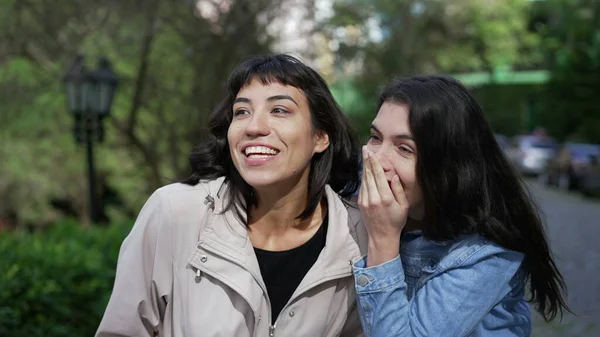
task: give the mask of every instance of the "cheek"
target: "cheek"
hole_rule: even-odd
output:
[[[237,142],[237,141],[240,137],[239,138],[240,132],[240,127],[233,123],[229,126],[227,133],[227,139],[230,145],[230,147]]]
[[[419,183],[418,183],[415,178],[415,181],[412,187],[412,191],[411,192],[413,200],[416,203],[422,203],[423,199],[422,190],[420,187]]]
[[[408,192],[408,196],[409,204],[413,207],[422,207],[424,203],[423,195],[422,190],[419,183],[418,182],[416,177],[415,175],[412,182]]]
[[[227,134],[228,150],[232,160],[237,166],[238,159],[237,159],[239,152],[237,151],[237,147],[240,140],[240,137],[231,129],[230,128]]]
[[[303,151],[309,148],[312,150],[316,143],[316,137],[314,133],[311,129],[308,129],[304,126],[296,124],[297,125],[288,125],[284,128],[279,128],[277,134],[280,140],[285,143],[292,150],[299,150]]]
[[[374,146],[371,142],[367,142],[366,146],[368,150],[373,151],[371,152],[377,153],[378,146]]]
[[[418,184],[416,174],[414,161],[409,159],[398,156],[400,158],[394,158],[393,165],[395,172],[399,177],[406,189],[410,190],[411,194],[413,189],[418,189]]]

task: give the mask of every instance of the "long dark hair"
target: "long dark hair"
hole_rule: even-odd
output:
[[[565,309],[570,312],[562,293],[566,290],[565,282],[554,261],[548,245],[542,221],[537,207],[519,175],[506,158],[498,144],[480,106],[464,86],[449,76],[430,75],[396,79],[380,93],[378,105],[388,102],[407,105],[409,112],[409,123],[417,148],[417,161],[416,174],[424,196],[425,213],[423,221],[423,235],[430,240],[452,240],[465,233],[476,233],[508,249],[524,253],[524,263],[530,285],[530,299],[548,322]]]
[[[309,105],[313,128],[328,133],[330,145],[324,152],[313,155],[310,168],[307,206],[297,218],[305,219],[312,215],[324,194],[326,184],[343,197],[351,196],[357,189],[359,184],[359,154],[357,142],[348,119],[334,99],[324,79],[314,70],[292,56],[285,54],[251,56],[237,66],[230,75],[228,82],[228,90],[225,97],[213,112],[208,123],[209,134],[189,157],[192,172],[191,176],[183,182],[193,186],[203,179],[213,179],[224,176],[229,185],[227,192],[229,198],[225,210],[233,209],[242,221],[250,208],[257,206],[258,201],[253,192],[253,188],[245,182],[235,167],[230,155],[227,133],[233,116],[232,111],[233,103],[240,89],[256,78],[264,84],[274,82],[295,87],[305,94]]]

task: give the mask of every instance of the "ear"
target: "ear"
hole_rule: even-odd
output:
[[[328,147],[330,143],[328,134],[324,131],[320,130],[317,130],[315,137],[316,142],[315,143],[314,152],[317,153],[321,153],[325,151]]]

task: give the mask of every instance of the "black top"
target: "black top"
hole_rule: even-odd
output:
[[[306,274],[316,261],[321,251],[325,245],[328,221],[327,215],[322,224],[313,237],[299,247],[284,251],[270,251],[254,248],[260,268],[262,276],[266,286],[271,305],[272,315],[272,320],[271,324],[275,322],[280,312],[287,303]]]

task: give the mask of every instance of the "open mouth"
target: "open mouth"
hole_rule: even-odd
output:
[[[249,146],[244,150],[244,154],[245,154],[247,158],[269,158],[274,156],[278,154],[279,152],[278,150],[264,146]]]

